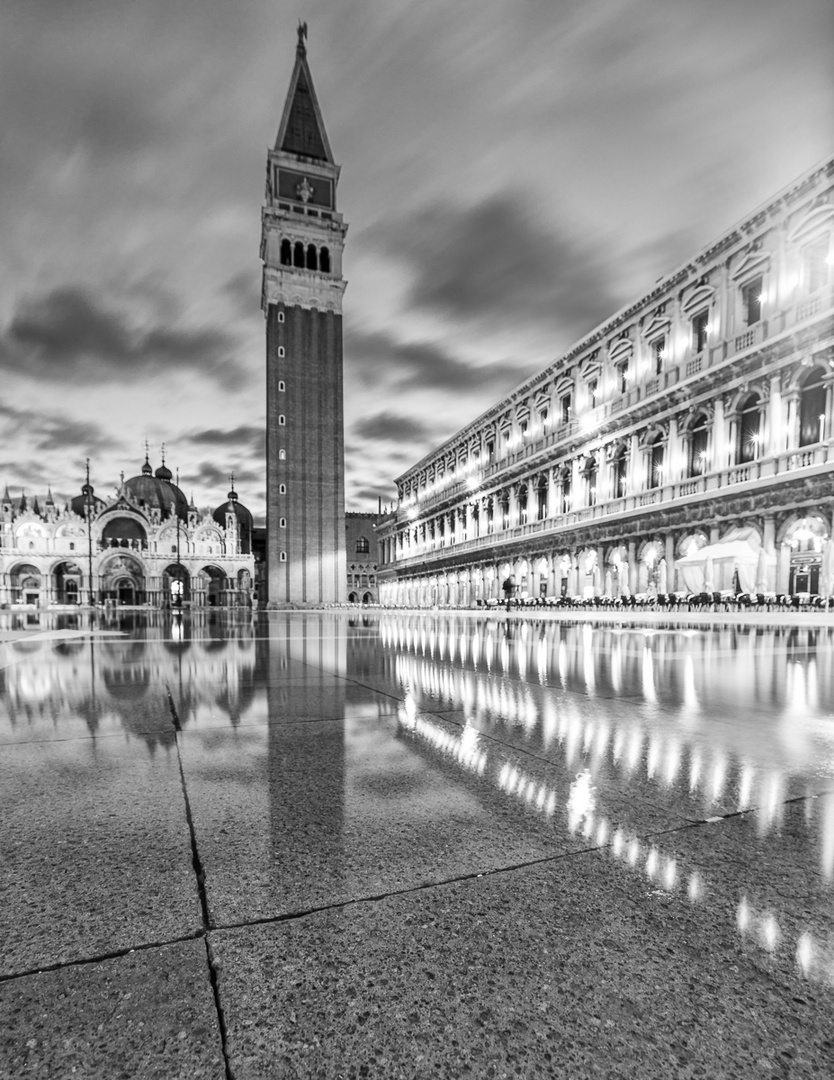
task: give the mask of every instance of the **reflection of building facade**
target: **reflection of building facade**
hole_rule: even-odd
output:
[[[164,464],[153,473],[146,456],[140,475],[123,482],[110,502],[97,497],[89,483],[63,510],[58,508],[49,494],[41,511],[36,498],[31,508],[23,496],[15,506],[6,488],[0,508],[0,604],[45,606],[111,602],[118,605],[165,607],[181,604],[194,607],[249,605],[254,568],[251,539],[252,518],[232,488],[227,501],[212,512],[200,513],[177,487]]]
[[[267,414],[267,598],[270,605],[318,605],[345,600],[343,387],[342,378],[342,297],[346,284],[342,276],[342,252],[347,228],[335,206],[340,167],[334,163],[311,77],[300,26],[295,64],[275,144],[268,154],[266,200],[262,215],[261,255],[263,262],[262,306],[266,319]]]
[[[834,379],[834,159],[818,166],[585,337],[556,361],[398,478],[398,506],[381,525],[381,600],[390,604],[469,604],[500,595],[501,580],[514,573],[518,591],[532,595],[618,595],[629,592],[713,589],[797,593],[834,592],[834,566],[823,567],[823,551],[833,531],[830,502],[834,469],[832,386]]]
[[[4,613],[2,620],[14,629],[34,630],[79,630],[79,637],[56,640],[34,638],[1,644],[3,693],[0,697],[0,721],[12,738],[27,741],[57,726],[68,739],[73,737],[80,726],[93,736],[123,732],[142,741],[152,754],[159,748],[174,748],[175,733],[169,688],[174,692],[177,719],[181,727],[226,724],[236,727],[245,716],[249,723],[267,718],[266,693],[255,685],[256,655],[254,626],[247,611],[223,612],[205,609],[181,616],[152,612],[113,611],[106,619],[99,612],[91,634],[84,634],[90,615],[83,612]],[[120,631],[112,637],[95,637],[95,630]],[[138,631],[142,637],[127,636]]]
[[[832,739],[822,719],[831,713],[834,678],[834,630],[828,627],[699,626],[695,635],[683,625],[667,630],[539,621],[521,622],[415,615],[380,619],[379,632],[383,653],[393,659],[393,677],[413,702],[404,714],[420,718],[427,735],[450,714],[460,718],[451,728],[473,725],[473,731],[489,736],[488,758],[515,740],[530,751],[530,766],[544,752],[563,759],[568,776],[587,765],[593,778],[614,775],[626,782],[634,773],[660,790],[680,785],[696,810],[711,813],[756,807],[763,829],[778,826],[791,794],[791,776],[803,777],[831,755]],[[600,711],[593,699],[623,700],[662,708],[665,723],[647,722],[647,714],[637,708]],[[827,836],[819,853],[826,879],[834,879],[834,804],[826,815]],[[441,742],[445,754],[457,749],[452,739]]]
[[[345,517],[347,563],[347,598],[350,603],[370,604],[377,603],[379,599],[376,530],[377,515],[358,512],[346,512]]]

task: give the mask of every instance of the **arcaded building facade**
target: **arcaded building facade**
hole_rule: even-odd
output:
[[[153,471],[147,456],[139,474],[121,482],[113,496],[102,500],[88,481],[77,496],[61,508],[48,493],[42,503],[23,494],[13,499],[7,486],[0,502],[0,607],[46,608],[92,604],[137,607],[167,608],[250,607],[253,594],[252,516],[232,486],[226,500],[214,510],[199,511],[174,482],[171,471],[163,464]]]
[[[501,582],[512,575],[519,595],[617,596],[626,593],[719,590],[830,594],[834,589],[831,539],[834,483],[832,388],[834,369],[834,166],[833,158],[814,168],[658,283],[651,291],[601,324],[561,357],[399,477],[397,509],[380,522],[380,592],[383,605],[466,606],[501,596]]]
[[[378,515],[360,512],[345,512],[346,553],[347,563],[347,599],[349,603],[376,604],[379,600],[378,567],[378,545],[376,535]]]

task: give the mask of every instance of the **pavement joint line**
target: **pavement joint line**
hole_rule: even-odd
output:
[[[467,882],[520,870],[529,867],[555,862],[562,859],[605,849],[609,844],[588,847],[572,852],[561,852],[522,862],[468,873],[451,877],[390,890],[376,894],[368,894],[276,915],[230,923],[215,923],[211,928],[212,932],[244,929],[248,927],[295,921],[324,912],[381,901],[394,897],[415,894],[447,885]]]
[[[206,953],[207,966],[218,1023],[226,1080],[234,1080],[228,1052],[228,1035],[224,1012],[221,1000],[215,960],[208,939],[207,934],[211,926],[211,921],[205,884],[205,872],[199,852],[194,821],[184,771],[180,742],[182,728],[170,686],[166,686],[174,730],[178,764],[192,853],[192,861],[201,908],[203,929],[202,936]]]
[[[290,912],[232,923],[217,923],[211,927],[211,932],[245,929],[249,927],[296,921],[320,913],[370,903],[374,903],[394,897],[418,893],[445,886],[474,881],[483,878],[512,873],[516,871],[598,852],[604,852],[612,847],[612,841],[580,848],[574,851],[564,851],[534,859],[455,876],[374,894],[370,894]],[[639,834],[636,839],[645,840],[702,826],[706,821],[691,821],[672,827]]]
[[[131,954],[153,950],[180,943],[197,940],[205,937],[206,929],[202,927],[195,932],[157,941],[140,943],[104,953],[67,960],[22,971],[0,974],[0,983],[8,982],[70,968],[82,967],[122,958]]]

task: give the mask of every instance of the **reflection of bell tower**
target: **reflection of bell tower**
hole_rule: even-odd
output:
[[[335,195],[340,169],[333,161],[306,58],[306,23],[299,26],[295,64],[274,148],[268,152],[265,205],[262,212],[261,256],[263,263],[262,307],[266,317],[267,408],[267,587],[269,604],[318,604],[344,601],[346,589],[342,358],[342,254],[347,227],[336,209]]]

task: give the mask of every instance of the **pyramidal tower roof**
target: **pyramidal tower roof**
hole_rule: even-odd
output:
[[[274,147],[275,151],[284,152],[333,163],[333,159],[323,122],[306,56],[306,48],[304,41],[307,35],[307,23],[299,23],[295,63],[285,104]]]

